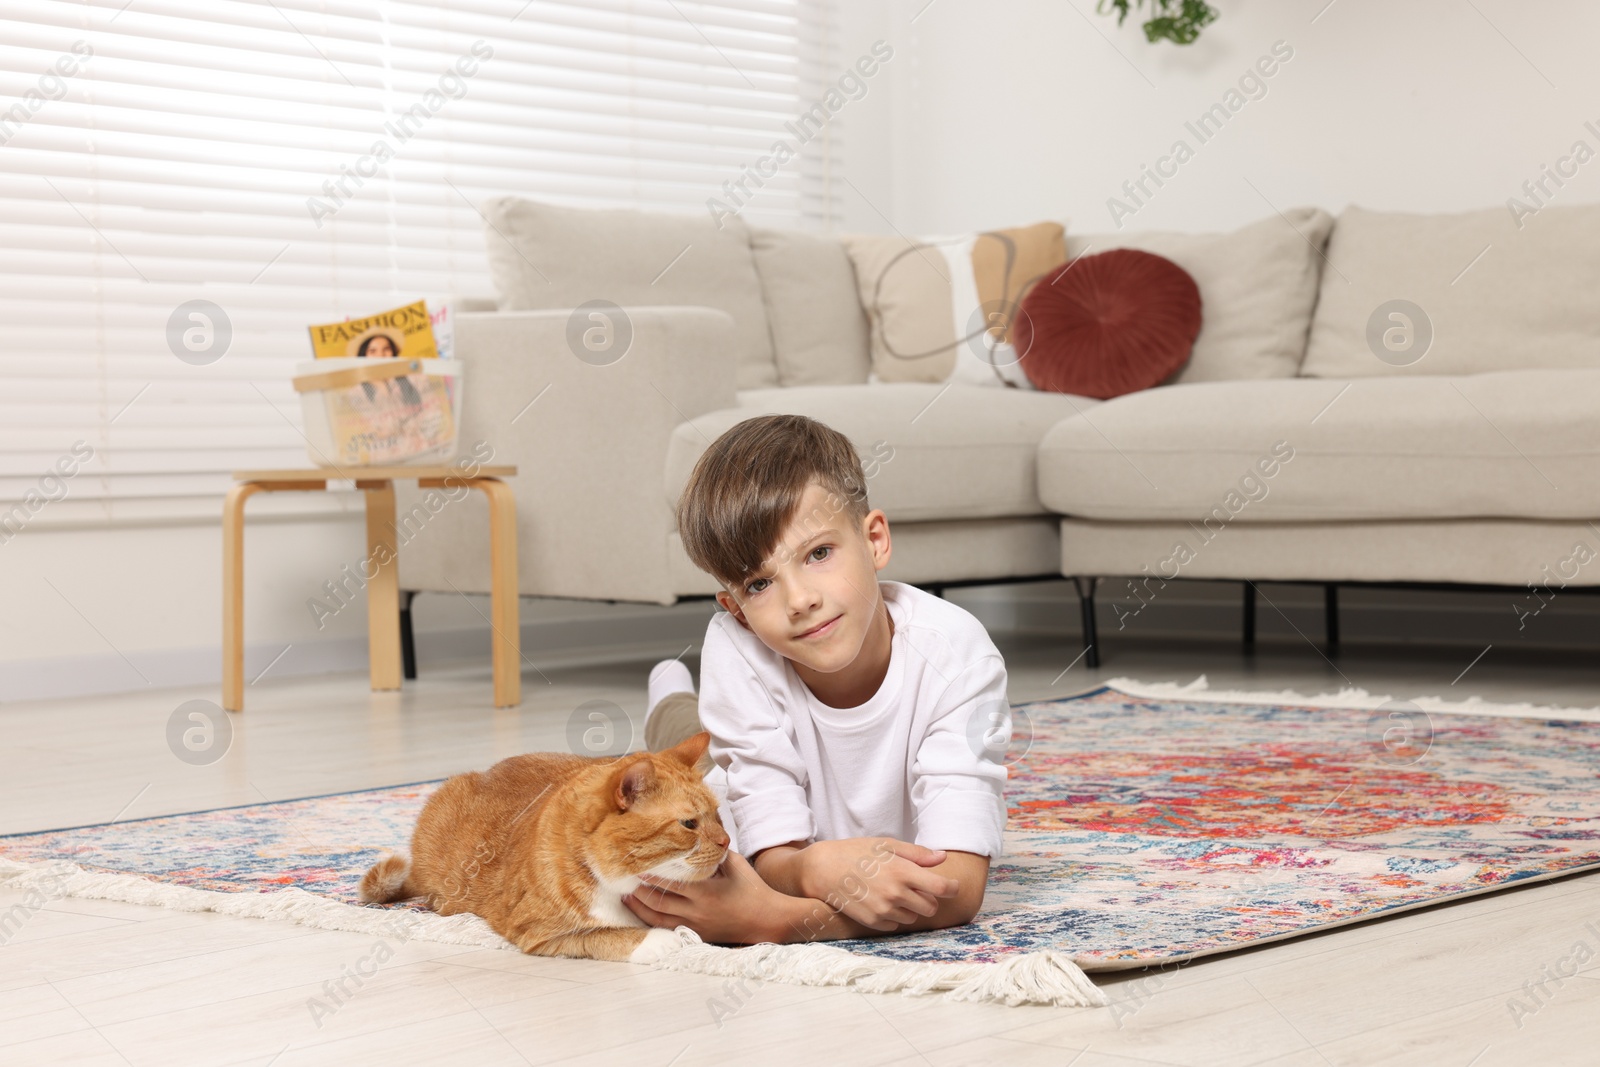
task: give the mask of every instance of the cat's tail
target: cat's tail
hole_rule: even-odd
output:
[[[360,898],[367,903],[391,903],[419,895],[406,885],[411,869],[410,859],[403,854],[389,853],[372,866],[363,876],[359,889]]]

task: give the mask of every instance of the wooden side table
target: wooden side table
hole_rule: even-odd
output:
[[[500,479],[515,475],[515,466],[480,466],[473,477],[465,477],[459,468],[441,465],[392,466],[238,471],[226,498],[223,519],[223,708],[242,712],[244,687],[243,596],[243,526],[245,501],[256,492],[326,490],[329,480],[352,481],[365,494],[368,565],[375,571],[367,582],[370,677],[372,691],[401,689],[402,681],[394,481],[415,479],[421,488],[452,488],[463,485],[483,491],[488,499],[490,514],[492,667],[495,707],[520,705],[520,638],[515,501],[510,487]]]

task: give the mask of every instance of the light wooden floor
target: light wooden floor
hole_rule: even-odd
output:
[[[1600,1063],[1600,876],[1584,874],[1159,971],[1099,978],[1118,1003],[1110,1010],[1011,1008],[768,984],[730,992],[721,980],[595,962],[549,960],[425,943],[394,944],[394,955],[335,1014],[315,1021],[307,1002],[375,950],[373,937],[73,898],[53,901],[0,949],[0,1064],[276,1064],[613,1064],[1002,1064],[1090,1067],[1149,1064],[1282,1065],[1414,1064],[1467,1067]],[[392,784],[446,775],[525,750],[565,748],[568,718],[584,700],[609,699],[634,715],[642,711],[646,662],[526,674],[526,704],[516,712],[489,711],[489,664],[432,672],[401,695],[371,695],[355,674],[252,686],[228,757],[209,767],[186,766],[166,749],[166,719],[180,702],[215,692],[165,691],[0,708],[0,832],[15,832]],[[1118,642],[1101,671],[1068,666],[1078,650],[1047,639],[998,637],[1010,665],[1014,702],[1066,694],[1117,675],[1186,682],[1204,671],[1214,687],[1328,689],[1349,681],[1388,694],[1592,706],[1600,702],[1600,665],[1582,657],[1497,656],[1458,677],[1474,650],[1347,650],[1335,669],[1308,645],[1268,647],[1250,661],[1233,646]],[[1521,987],[1542,978],[1584,941],[1585,968],[1532,1001]],[[1537,1009],[1514,1019],[1512,997]],[[714,1001],[738,1010],[717,1022]],[[0,911],[22,898],[0,894]]]

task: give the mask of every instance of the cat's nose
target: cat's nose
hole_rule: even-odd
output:
[[[725,848],[730,842],[730,836],[723,830],[719,828],[713,832],[711,840],[718,848]]]

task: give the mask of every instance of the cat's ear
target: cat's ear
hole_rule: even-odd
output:
[[[613,799],[618,810],[627,811],[654,781],[655,771],[648,758],[637,760],[626,767],[618,777]]]
[[[704,771],[708,767],[702,767],[701,762],[706,755],[710,741],[710,734],[706,731],[701,731],[676,745],[662,752],[661,755],[677,760],[689,768]]]

